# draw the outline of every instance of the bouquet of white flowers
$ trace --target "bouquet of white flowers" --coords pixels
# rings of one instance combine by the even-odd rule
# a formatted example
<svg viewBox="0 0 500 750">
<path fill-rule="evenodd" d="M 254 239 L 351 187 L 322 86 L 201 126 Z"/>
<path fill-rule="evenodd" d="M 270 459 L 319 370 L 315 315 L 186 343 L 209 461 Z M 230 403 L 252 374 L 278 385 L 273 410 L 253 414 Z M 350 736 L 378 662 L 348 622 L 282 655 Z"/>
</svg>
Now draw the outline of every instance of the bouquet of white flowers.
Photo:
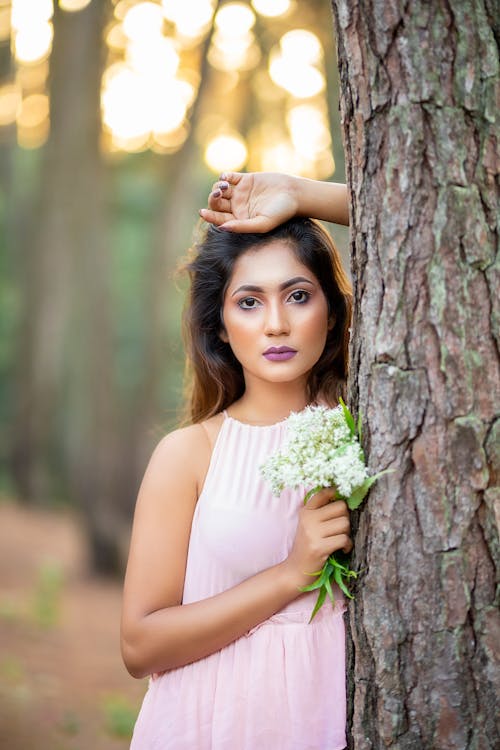
<svg viewBox="0 0 500 750">
<path fill-rule="evenodd" d="M 388 470 L 369 476 L 360 442 L 361 438 L 361 419 L 357 423 L 341 398 L 338 407 L 311 406 L 299 413 L 292 413 L 287 420 L 287 437 L 283 450 L 269 458 L 260 468 L 263 475 L 270 483 L 273 492 L 277 497 L 285 487 L 295 488 L 301 485 L 313 486 L 305 496 L 304 503 L 315 493 L 324 488 L 334 486 L 336 491 L 335 499 L 344 499 L 351 511 L 359 506 L 373 483 Z M 310 573 L 317 578 L 301 591 L 319 590 L 318 597 L 311 616 L 311 621 L 324 602 L 327 594 L 334 605 L 335 600 L 332 588 L 333 580 L 349 598 L 354 598 L 346 585 L 350 578 L 357 578 L 357 573 L 349 568 L 346 562 L 346 555 L 339 550 L 329 557 L 321 571 Z"/>
</svg>

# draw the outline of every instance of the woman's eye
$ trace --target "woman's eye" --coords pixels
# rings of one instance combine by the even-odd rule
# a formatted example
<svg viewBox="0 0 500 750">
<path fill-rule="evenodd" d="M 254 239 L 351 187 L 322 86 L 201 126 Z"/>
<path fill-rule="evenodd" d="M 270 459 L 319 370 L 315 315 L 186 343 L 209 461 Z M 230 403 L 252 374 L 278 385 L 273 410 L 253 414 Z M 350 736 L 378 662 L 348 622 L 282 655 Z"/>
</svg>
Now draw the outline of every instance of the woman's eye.
<svg viewBox="0 0 500 750">
<path fill-rule="evenodd" d="M 253 309 L 257 307 L 259 303 L 258 304 L 258 300 L 252 297 L 246 297 L 248 298 L 241 299 L 238 303 L 239 307 L 243 309 Z"/>
<path fill-rule="evenodd" d="M 303 290 L 296 290 L 290 295 L 289 300 L 290 300 L 297 303 L 303 303 L 307 302 L 310 296 L 311 295 L 307 292 Z"/>
</svg>

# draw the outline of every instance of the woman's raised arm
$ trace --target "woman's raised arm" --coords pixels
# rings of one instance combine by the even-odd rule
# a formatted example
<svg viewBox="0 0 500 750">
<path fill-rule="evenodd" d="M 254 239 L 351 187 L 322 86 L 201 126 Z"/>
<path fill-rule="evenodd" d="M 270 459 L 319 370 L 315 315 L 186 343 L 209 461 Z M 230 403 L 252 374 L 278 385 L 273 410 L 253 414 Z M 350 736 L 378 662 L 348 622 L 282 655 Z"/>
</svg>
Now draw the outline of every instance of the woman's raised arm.
<svg viewBox="0 0 500 750">
<path fill-rule="evenodd" d="M 208 200 L 209 209 L 200 209 L 200 216 L 206 221 L 228 231 L 243 232 L 266 232 L 295 215 L 315 218 L 344 225 L 349 223 L 347 192 L 346 184 L 325 182 L 278 173 L 243 173 L 229 172 L 222 174 L 220 179 L 214 185 Z"/>
</svg>

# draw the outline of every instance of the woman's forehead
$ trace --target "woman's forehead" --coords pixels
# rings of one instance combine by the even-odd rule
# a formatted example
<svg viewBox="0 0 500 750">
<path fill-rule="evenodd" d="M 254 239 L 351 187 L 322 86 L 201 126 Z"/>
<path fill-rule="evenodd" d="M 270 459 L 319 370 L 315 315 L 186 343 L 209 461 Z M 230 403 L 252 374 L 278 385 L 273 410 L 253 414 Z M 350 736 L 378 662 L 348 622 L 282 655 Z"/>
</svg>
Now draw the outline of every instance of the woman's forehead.
<svg viewBox="0 0 500 750">
<path fill-rule="evenodd" d="M 300 261 L 290 242 L 283 240 L 274 240 L 264 245 L 250 248 L 237 258 L 235 262 L 228 286 L 228 290 L 235 287 L 245 284 L 256 286 L 271 286 L 278 285 L 285 280 L 295 276 L 302 276 L 315 281 L 315 277 L 312 271 Z"/>
</svg>

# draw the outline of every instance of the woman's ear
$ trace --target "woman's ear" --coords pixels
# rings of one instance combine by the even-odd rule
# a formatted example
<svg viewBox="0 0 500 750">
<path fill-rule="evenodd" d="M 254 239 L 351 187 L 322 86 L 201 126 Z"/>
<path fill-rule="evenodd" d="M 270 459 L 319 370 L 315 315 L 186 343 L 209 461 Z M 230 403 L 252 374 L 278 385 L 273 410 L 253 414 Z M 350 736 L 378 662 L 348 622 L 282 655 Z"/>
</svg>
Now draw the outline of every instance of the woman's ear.
<svg viewBox="0 0 500 750">
<path fill-rule="evenodd" d="M 335 316 L 333 313 L 329 315 L 328 322 L 328 331 L 330 331 L 334 328 L 336 320 Z"/>
</svg>

